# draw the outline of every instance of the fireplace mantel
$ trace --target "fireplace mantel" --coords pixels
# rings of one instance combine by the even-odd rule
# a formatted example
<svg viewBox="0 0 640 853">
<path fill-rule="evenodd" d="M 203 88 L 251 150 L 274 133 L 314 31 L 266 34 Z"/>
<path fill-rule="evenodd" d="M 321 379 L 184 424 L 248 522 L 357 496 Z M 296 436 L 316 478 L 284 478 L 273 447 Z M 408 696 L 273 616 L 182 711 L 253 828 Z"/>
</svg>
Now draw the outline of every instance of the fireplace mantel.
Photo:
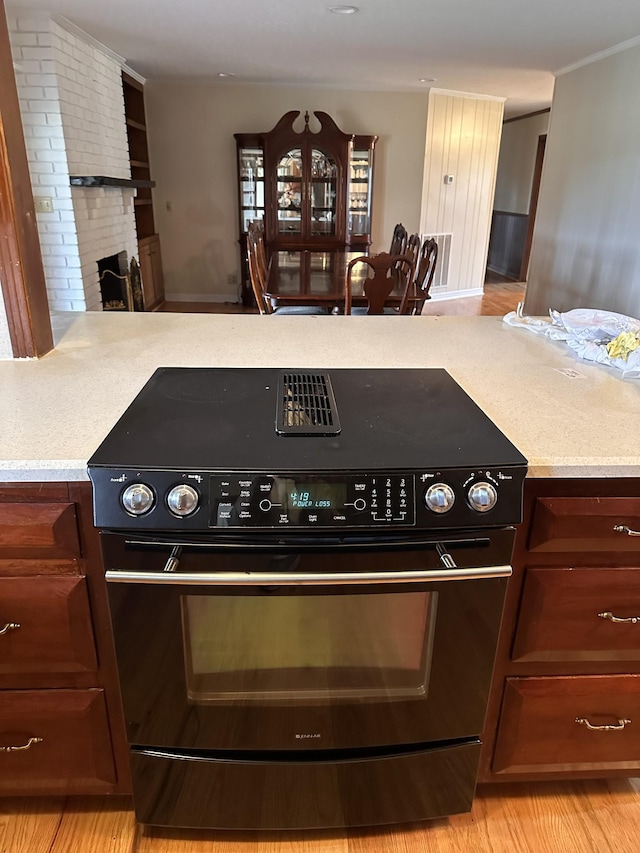
<svg viewBox="0 0 640 853">
<path fill-rule="evenodd" d="M 149 180 L 139 180 L 115 177 L 101 176 L 70 176 L 70 182 L 71 186 L 90 188 L 119 187 L 128 188 L 155 187 L 155 181 Z"/>
</svg>

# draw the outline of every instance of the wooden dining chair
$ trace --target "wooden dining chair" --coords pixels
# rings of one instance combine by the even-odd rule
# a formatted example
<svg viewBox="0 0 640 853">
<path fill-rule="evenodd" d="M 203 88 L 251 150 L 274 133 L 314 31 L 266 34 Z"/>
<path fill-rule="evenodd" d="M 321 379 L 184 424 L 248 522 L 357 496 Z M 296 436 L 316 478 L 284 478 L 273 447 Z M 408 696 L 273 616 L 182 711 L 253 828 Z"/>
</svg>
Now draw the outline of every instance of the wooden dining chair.
<svg viewBox="0 0 640 853">
<path fill-rule="evenodd" d="M 408 236 L 408 232 L 400 222 L 394 228 L 391 244 L 389 250 L 389 254 L 393 255 L 400 254 L 404 254 L 407 244 Z"/>
<path fill-rule="evenodd" d="M 327 315 L 327 310 L 317 306 L 294 305 L 282 306 L 274 308 L 266 295 L 267 280 L 269 273 L 269 263 L 267 259 L 262 228 L 258 225 L 251 223 L 248 228 L 247 235 L 247 259 L 250 279 L 255 300 L 260 314 L 295 315 Z"/>
<path fill-rule="evenodd" d="M 413 314 L 417 315 L 421 314 L 425 301 L 431 298 L 429 293 L 434 277 L 437 262 L 438 252 L 438 245 L 435 239 L 431 238 L 424 241 L 420 253 L 414 281 L 414 287 L 417 298 L 414 304 L 413 310 Z"/>
<path fill-rule="evenodd" d="M 386 253 L 371 256 L 360 256 L 353 259 L 347 266 L 345 281 L 345 314 L 359 314 L 376 315 L 409 313 L 411 292 L 413 287 L 413 269 L 411 256 Z M 358 264 L 366 265 L 374 274 L 365 278 L 363 288 L 369 304 L 365 307 L 352 307 L 352 289 L 355 276 L 361 274 L 361 270 L 353 272 Z M 400 308 L 384 305 L 394 289 L 399 290 L 402 295 Z"/>
<path fill-rule="evenodd" d="M 413 270 L 416 271 L 421 249 L 421 239 L 419 233 L 414 233 L 409 236 L 406 245 L 406 249 L 401 253 L 410 256 L 413 260 Z"/>
</svg>

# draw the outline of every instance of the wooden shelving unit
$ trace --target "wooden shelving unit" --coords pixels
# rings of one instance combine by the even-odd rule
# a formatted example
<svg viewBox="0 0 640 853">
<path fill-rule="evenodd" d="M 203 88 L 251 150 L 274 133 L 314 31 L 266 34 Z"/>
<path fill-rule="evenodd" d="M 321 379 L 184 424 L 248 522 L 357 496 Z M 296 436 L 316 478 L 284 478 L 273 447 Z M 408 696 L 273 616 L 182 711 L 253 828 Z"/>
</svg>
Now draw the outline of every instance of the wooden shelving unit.
<svg viewBox="0 0 640 853">
<path fill-rule="evenodd" d="M 144 298 L 145 310 L 154 310 L 164 299 L 164 288 L 159 236 L 156 232 L 153 209 L 152 189 L 148 187 L 138 189 L 134 202 L 134 206 L 139 252 L 139 260 Z M 130 161 L 132 178 L 138 180 L 151 180 L 151 169 L 148 148 L 143 84 L 131 76 L 123 72 L 123 88 Z"/>
</svg>

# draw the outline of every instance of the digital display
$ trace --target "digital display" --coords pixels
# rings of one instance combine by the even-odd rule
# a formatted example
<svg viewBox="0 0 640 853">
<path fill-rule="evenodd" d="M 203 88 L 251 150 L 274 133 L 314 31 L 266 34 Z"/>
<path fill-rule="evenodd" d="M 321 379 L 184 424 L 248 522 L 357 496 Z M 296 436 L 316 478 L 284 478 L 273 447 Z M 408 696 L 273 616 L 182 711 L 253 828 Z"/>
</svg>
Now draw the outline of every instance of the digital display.
<svg viewBox="0 0 640 853">
<path fill-rule="evenodd" d="M 287 504 L 290 509 L 318 510 L 323 509 L 344 509 L 347 497 L 347 484 L 343 482 L 299 482 L 287 479 Z"/>
</svg>

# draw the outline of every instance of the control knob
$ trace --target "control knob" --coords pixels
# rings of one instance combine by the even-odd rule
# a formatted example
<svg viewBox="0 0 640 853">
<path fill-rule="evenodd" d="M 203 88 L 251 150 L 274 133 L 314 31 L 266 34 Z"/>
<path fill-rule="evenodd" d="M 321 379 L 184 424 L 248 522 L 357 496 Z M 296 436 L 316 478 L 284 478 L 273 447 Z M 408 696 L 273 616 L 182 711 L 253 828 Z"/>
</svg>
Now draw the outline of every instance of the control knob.
<svg viewBox="0 0 640 853">
<path fill-rule="evenodd" d="M 430 510 L 439 514 L 448 512 L 453 507 L 455 500 L 455 494 L 452 488 L 448 485 L 444 483 L 436 483 L 429 486 L 425 494 L 424 499 L 425 506 Z"/>
<path fill-rule="evenodd" d="M 190 515 L 197 509 L 199 501 L 199 494 L 192 486 L 185 484 L 180 484 L 172 488 L 167 495 L 167 505 L 170 511 L 175 515 L 179 517 L 184 517 Z"/>
<path fill-rule="evenodd" d="M 482 513 L 491 510 L 496 504 L 498 498 L 496 489 L 492 484 L 485 482 L 476 482 L 469 488 L 468 495 L 469 504 L 475 510 Z"/>
<path fill-rule="evenodd" d="M 135 483 L 127 487 L 123 492 L 121 498 L 122 505 L 127 512 L 132 515 L 139 516 L 146 514 L 153 508 L 155 501 L 154 491 L 148 486 L 142 483 Z"/>
</svg>

